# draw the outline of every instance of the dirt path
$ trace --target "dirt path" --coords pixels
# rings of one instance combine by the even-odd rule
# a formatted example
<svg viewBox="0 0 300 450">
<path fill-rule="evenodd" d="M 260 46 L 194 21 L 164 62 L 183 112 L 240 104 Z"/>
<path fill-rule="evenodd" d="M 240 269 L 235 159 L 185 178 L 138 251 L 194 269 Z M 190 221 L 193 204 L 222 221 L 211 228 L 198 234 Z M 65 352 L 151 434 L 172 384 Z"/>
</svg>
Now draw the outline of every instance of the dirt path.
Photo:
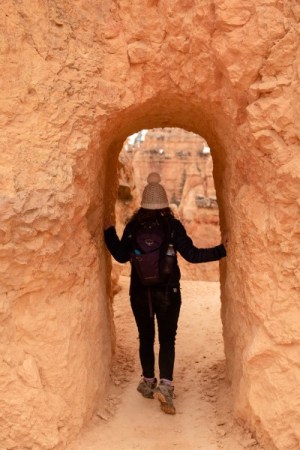
<svg viewBox="0 0 300 450">
<path fill-rule="evenodd" d="M 172 448 L 180 450 L 239 450 L 252 447 L 256 450 L 263 450 L 252 437 L 234 422 L 230 409 L 230 391 L 225 379 L 223 348 L 220 315 L 219 284 L 214 282 L 202 282 L 188 281 L 182 282 L 182 295 L 183 301 L 177 338 L 174 380 L 176 397 L 175 404 L 177 412 L 176 416 L 169 416 L 161 412 L 158 401 L 143 398 L 136 390 L 140 375 L 140 369 L 137 352 L 138 346 L 136 327 L 130 310 L 128 296 L 128 277 L 121 277 L 121 290 L 115 299 L 114 305 L 117 334 L 117 345 L 116 360 L 113 370 L 111 383 L 105 404 L 76 442 L 69 446 L 67 450 L 128 450 L 132 449 L 149 450 L 168 450 Z"/>
</svg>

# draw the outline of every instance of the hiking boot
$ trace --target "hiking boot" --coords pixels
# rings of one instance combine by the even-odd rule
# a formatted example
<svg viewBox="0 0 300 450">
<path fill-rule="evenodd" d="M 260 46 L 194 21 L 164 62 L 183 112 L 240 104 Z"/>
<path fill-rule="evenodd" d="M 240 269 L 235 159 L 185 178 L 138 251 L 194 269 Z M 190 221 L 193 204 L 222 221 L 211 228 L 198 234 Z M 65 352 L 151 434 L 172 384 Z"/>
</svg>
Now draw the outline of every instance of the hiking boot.
<svg viewBox="0 0 300 450">
<path fill-rule="evenodd" d="M 171 385 L 160 382 L 159 386 L 156 389 L 154 394 L 154 398 L 158 399 L 160 402 L 162 411 L 167 414 L 175 415 L 176 411 L 173 403 L 174 393 L 174 387 Z"/>
<path fill-rule="evenodd" d="M 154 392 L 156 388 L 157 384 L 157 381 L 155 377 L 154 382 L 152 382 L 148 381 L 143 378 L 142 378 L 139 383 L 138 388 L 137 386 L 137 391 L 141 393 L 145 398 L 148 398 L 153 399 L 154 397 Z"/>
</svg>

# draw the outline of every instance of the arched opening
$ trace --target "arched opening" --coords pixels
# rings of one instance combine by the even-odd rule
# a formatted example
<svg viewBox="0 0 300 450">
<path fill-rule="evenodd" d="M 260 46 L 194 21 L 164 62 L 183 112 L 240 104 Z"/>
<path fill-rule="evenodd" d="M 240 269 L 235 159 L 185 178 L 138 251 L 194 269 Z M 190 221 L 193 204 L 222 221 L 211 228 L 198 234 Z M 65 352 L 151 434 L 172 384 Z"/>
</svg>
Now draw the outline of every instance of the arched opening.
<svg viewBox="0 0 300 450">
<path fill-rule="evenodd" d="M 101 225 L 97 219 L 97 204 L 101 206 L 104 201 L 104 215 L 114 214 L 114 206 L 117 198 L 118 174 L 118 157 L 126 138 L 142 129 L 150 129 L 163 127 L 175 127 L 187 130 L 203 137 L 210 148 L 213 161 L 213 175 L 220 216 L 220 225 L 221 231 L 229 228 L 226 222 L 226 196 L 225 177 L 226 155 L 225 148 L 228 144 L 226 135 L 219 135 L 218 123 L 219 119 L 205 102 L 198 104 L 194 102 L 185 102 L 183 97 L 176 95 L 172 95 L 168 92 L 155 97 L 150 100 L 139 105 L 119 112 L 119 114 L 111 117 L 100 131 L 102 151 L 105 155 L 106 165 L 106 173 L 101 172 L 97 182 L 95 178 L 94 200 L 91 198 L 90 207 L 87 213 L 87 219 L 92 235 L 101 232 Z M 220 274 L 221 286 L 224 282 L 226 262 L 222 261 Z M 234 358 L 234 349 L 230 348 L 230 360 Z M 223 302 L 224 304 L 224 289 L 222 289 Z M 224 129 L 224 124 L 221 125 L 219 129 Z M 106 192 L 103 199 L 101 192 Z M 94 157 L 97 159 L 97 152 Z M 233 147 L 231 142 L 231 152 Z"/>
<path fill-rule="evenodd" d="M 95 135 L 91 146 L 94 147 L 93 166 L 97 167 L 97 159 L 101 153 L 102 161 L 104 154 L 105 172 L 101 171 L 95 178 L 89 208 L 86 215 L 89 229 L 93 236 L 101 236 L 102 230 L 102 223 L 98 220 L 100 213 L 98 208 L 103 208 L 103 216 L 114 215 L 114 207 L 117 198 L 118 176 L 118 158 L 124 142 L 127 137 L 143 129 L 148 129 L 164 127 L 174 127 L 181 128 L 194 133 L 203 137 L 210 147 L 213 161 L 213 175 L 219 209 L 221 231 L 229 228 L 225 220 L 226 204 L 225 172 L 226 160 L 225 147 L 229 145 L 226 135 L 220 133 L 224 128 L 225 117 L 215 115 L 208 103 L 193 101 L 186 102 L 183 96 L 162 92 L 159 96 L 155 96 L 150 100 L 112 115 L 99 132 L 99 136 Z M 222 299 L 223 307 L 223 317 L 226 317 L 226 304 L 223 286 L 224 286 L 226 262 L 222 260 L 220 274 Z M 232 371 L 234 356 L 234 338 L 232 338 L 229 354 L 230 362 L 229 367 Z M 232 329 L 230 325 L 229 333 L 231 338 Z M 230 151 L 233 151 L 233 145 L 231 141 Z M 99 151 L 99 141 L 101 146 Z"/>
<path fill-rule="evenodd" d="M 221 230 L 226 229 L 225 220 L 224 198 L 226 192 L 224 178 L 225 160 L 226 154 L 224 148 L 226 145 L 226 136 L 219 136 L 217 120 L 214 120 L 214 115 L 207 104 L 186 103 L 182 97 L 164 93 L 159 96 L 138 106 L 125 111 L 121 111 L 117 116 L 111 118 L 102 133 L 102 142 L 104 137 L 106 141 L 106 149 L 107 171 L 105 184 L 103 190 L 105 193 L 105 215 L 112 214 L 117 197 L 117 189 L 118 183 L 117 176 L 118 158 L 124 142 L 127 137 L 143 129 L 150 129 L 162 127 L 178 127 L 194 133 L 203 137 L 211 149 L 211 153 L 213 161 L 213 175 L 217 198 L 220 209 L 220 224 Z M 221 262 L 221 282 L 224 282 L 225 270 L 226 261 Z M 231 358 L 233 353 L 231 348 Z"/>
<path fill-rule="evenodd" d="M 219 221 L 215 222 L 218 211 L 215 207 L 215 193 L 212 180 L 212 162 L 210 152 L 206 142 L 198 135 L 178 128 L 162 128 L 136 133 L 136 141 L 127 138 L 119 155 L 119 184 L 116 205 L 116 220 L 118 233 L 120 237 L 127 219 L 140 204 L 141 193 L 145 184 L 145 178 L 149 172 L 154 170 L 159 172 L 171 203 L 177 214 L 190 231 L 196 245 L 206 247 L 217 245 L 220 239 Z M 203 437 L 194 413 L 197 409 L 196 405 L 183 402 L 188 385 L 195 390 L 194 398 L 202 402 L 202 411 L 212 416 L 216 399 L 215 393 L 218 388 L 219 379 L 224 379 L 223 371 L 224 359 L 221 330 L 219 313 L 220 307 L 218 282 L 212 282 L 208 288 L 205 283 L 196 283 L 182 285 L 183 305 L 183 312 L 180 325 L 177 339 L 180 343 L 179 360 L 175 370 L 175 385 L 181 398 L 180 407 L 185 411 L 191 410 L 189 414 L 191 427 L 198 427 L 195 437 L 195 442 Z M 132 385 L 130 374 L 125 372 L 129 360 L 133 371 L 134 365 L 139 366 L 138 357 L 138 344 L 136 340 L 136 329 L 129 306 L 128 283 L 129 264 L 121 267 L 113 261 L 113 267 L 117 266 L 113 278 L 114 287 L 120 273 L 124 275 L 119 278 L 121 292 L 114 301 L 114 309 L 117 327 L 117 353 L 118 365 L 114 368 L 113 379 L 117 385 L 124 383 L 124 379 L 131 382 L 130 389 L 136 397 L 136 386 Z M 180 264 L 182 280 L 196 280 L 219 279 L 219 274 L 208 274 L 209 266 L 206 272 L 188 274 L 188 267 L 183 268 L 183 259 Z M 193 219 L 198 208 L 198 216 L 206 214 L 206 219 L 212 218 L 213 226 L 210 221 L 198 223 L 197 232 L 193 233 Z M 138 408 L 139 416 L 145 413 L 142 404 L 135 405 L 136 400 L 129 398 L 133 408 Z M 200 234 L 210 229 L 210 242 L 203 236 L 199 238 Z M 131 425 L 136 429 L 140 425 L 135 417 L 131 417 Z M 138 384 L 140 372 L 135 371 L 133 383 Z M 122 432 L 114 435 L 113 446 L 122 436 Z M 126 413 L 121 412 L 126 427 Z M 216 328 L 212 329 L 211 322 L 217 323 Z M 191 322 L 195 323 L 195 329 L 190 327 Z M 133 347 L 135 358 L 131 358 Z M 186 348 L 182 353 L 183 342 Z M 128 439 L 123 443 L 129 446 Z M 187 204 L 189 196 L 192 200 Z M 219 345 L 214 345 L 217 339 Z M 152 405 L 147 405 L 152 411 Z M 200 396 L 197 392 L 202 389 Z M 152 424 L 155 428 L 155 419 Z M 201 269 L 202 264 L 197 266 Z"/>
</svg>

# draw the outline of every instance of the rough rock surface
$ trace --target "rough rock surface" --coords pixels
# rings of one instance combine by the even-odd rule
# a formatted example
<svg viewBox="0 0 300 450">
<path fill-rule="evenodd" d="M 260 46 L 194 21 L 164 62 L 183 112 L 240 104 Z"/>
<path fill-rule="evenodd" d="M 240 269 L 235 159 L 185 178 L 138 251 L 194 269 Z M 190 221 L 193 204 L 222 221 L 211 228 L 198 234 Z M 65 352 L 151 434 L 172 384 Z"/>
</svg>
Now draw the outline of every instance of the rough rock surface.
<svg viewBox="0 0 300 450">
<path fill-rule="evenodd" d="M 300 338 L 299 319 L 299 146 L 300 87 L 299 31 L 300 9 L 298 0 L 133 0 L 19 1 L 3 0 L 1 4 L 0 79 L 1 172 L 0 271 L 1 294 L 0 445 L 8 449 L 58 449 L 63 447 L 91 417 L 105 388 L 113 346 L 110 282 L 107 278 L 111 265 L 101 237 L 103 220 L 112 214 L 116 195 L 118 154 L 126 137 L 143 128 L 180 127 L 203 136 L 211 148 L 222 232 L 228 230 L 230 241 L 227 260 L 221 263 L 222 314 L 228 378 L 232 381 L 235 414 L 267 449 L 293 450 L 299 448 L 300 432 L 299 390 L 300 380 L 299 355 Z"/>
</svg>

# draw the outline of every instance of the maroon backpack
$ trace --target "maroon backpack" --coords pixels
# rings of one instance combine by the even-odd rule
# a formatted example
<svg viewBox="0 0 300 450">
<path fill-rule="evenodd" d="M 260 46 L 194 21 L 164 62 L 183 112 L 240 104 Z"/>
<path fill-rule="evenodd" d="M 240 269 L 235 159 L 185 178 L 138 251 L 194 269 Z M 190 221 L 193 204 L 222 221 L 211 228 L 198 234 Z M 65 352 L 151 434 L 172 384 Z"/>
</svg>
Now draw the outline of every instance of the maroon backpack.
<svg viewBox="0 0 300 450">
<path fill-rule="evenodd" d="M 158 220 L 143 222 L 136 227 L 132 237 L 133 243 L 131 255 L 131 263 L 138 275 L 141 282 L 144 286 L 151 286 L 166 283 L 169 275 L 166 271 L 165 257 L 170 238 L 166 227 Z"/>
</svg>

